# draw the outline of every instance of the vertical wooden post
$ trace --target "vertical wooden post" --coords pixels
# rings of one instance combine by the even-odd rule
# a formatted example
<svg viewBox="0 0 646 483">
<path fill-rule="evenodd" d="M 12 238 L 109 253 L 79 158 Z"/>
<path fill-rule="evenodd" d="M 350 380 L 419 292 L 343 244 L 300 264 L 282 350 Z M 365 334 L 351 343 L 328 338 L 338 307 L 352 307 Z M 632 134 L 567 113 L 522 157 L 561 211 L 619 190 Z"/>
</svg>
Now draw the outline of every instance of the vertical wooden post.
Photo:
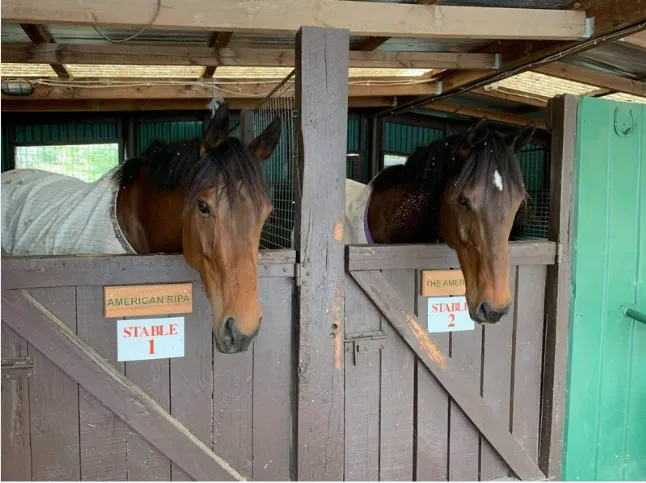
<svg viewBox="0 0 646 483">
<path fill-rule="evenodd" d="M 570 307 L 571 258 L 573 203 L 575 184 L 575 154 L 577 123 L 577 98 L 569 94 L 553 98 L 548 112 L 552 122 L 551 167 L 550 194 L 551 204 L 548 234 L 549 240 L 557 243 L 557 264 L 547 267 L 547 275 L 545 297 L 545 309 L 547 318 L 544 361 L 542 413 L 539 455 L 539 466 L 549 479 L 561 479 L 562 448 L 565 407 L 566 375 L 568 360 L 568 347 Z"/>
<path fill-rule="evenodd" d="M 296 35 L 296 86 L 298 166 L 301 196 L 296 208 L 295 247 L 299 256 L 301 278 L 299 290 L 299 326 L 297 448 L 297 480 L 343 480 L 344 456 L 344 244 L 343 239 L 346 166 L 349 30 L 302 27 Z"/>
<path fill-rule="evenodd" d="M 253 109 L 242 109 L 240 115 L 240 138 L 244 143 L 248 144 L 254 139 L 253 120 Z"/>
</svg>

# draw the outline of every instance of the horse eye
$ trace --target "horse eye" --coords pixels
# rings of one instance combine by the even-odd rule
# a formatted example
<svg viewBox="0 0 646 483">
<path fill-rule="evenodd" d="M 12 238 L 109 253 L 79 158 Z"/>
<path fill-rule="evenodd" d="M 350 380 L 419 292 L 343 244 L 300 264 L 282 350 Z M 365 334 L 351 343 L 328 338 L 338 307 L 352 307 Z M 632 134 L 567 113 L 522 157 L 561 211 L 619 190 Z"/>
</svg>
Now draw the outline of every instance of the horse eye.
<svg viewBox="0 0 646 483">
<path fill-rule="evenodd" d="M 470 205 L 469 204 L 469 200 L 463 196 L 460 196 L 459 200 L 458 201 L 459 206 L 464 209 L 468 209 Z"/>
<path fill-rule="evenodd" d="M 201 213 L 207 215 L 210 213 L 210 209 L 209 205 L 205 202 L 203 201 L 199 201 L 198 204 L 198 208 Z"/>
</svg>

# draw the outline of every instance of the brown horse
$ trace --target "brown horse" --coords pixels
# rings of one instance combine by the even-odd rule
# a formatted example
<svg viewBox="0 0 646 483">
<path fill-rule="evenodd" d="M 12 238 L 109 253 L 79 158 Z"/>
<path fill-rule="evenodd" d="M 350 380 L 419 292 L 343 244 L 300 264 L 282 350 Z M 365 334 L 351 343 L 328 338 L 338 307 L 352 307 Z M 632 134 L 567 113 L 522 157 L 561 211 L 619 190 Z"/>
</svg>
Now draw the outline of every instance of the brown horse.
<svg viewBox="0 0 646 483">
<path fill-rule="evenodd" d="M 142 155 L 129 159 L 94 183 L 87 183 L 74 178 L 36 170 L 14 170 L 2 174 L 2 251 L 5 256 L 40 256 L 45 255 L 183 253 L 188 264 L 199 272 L 213 311 L 213 331 L 219 352 L 230 353 L 246 350 L 260 328 L 262 315 L 258 294 L 257 265 L 261 229 L 272 208 L 264 189 L 260 163 L 272 153 L 280 137 L 281 125 L 278 117 L 247 147 L 238 139 L 229 137 L 229 108 L 224 103 L 214 114 L 202 139 L 174 143 L 154 142 Z"/>
<path fill-rule="evenodd" d="M 213 310 L 213 331 L 219 352 L 230 353 L 246 350 L 260 328 L 262 315 L 258 294 L 257 264 L 261 229 L 272 208 L 264 189 L 260 162 L 270 156 L 280 137 L 281 124 L 277 117 L 247 148 L 239 139 L 229 137 L 229 112 L 227 104 L 223 104 L 215 113 L 201 141 L 171 143 L 154 142 L 141 156 L 127 160 L 115 175 L 121 188 L 117 208 L 117 218 L 125 236 L 137 253 L 182 252 L 188 264 L 199 271 Z"/>
<path fill-rule="evenodd" d="M 386 168 L 371 181 L 366 213 L 366 236 L 368 243 L 431 243 L 443 241 L 457 252 L 466 285 L 466 297 L 471 319 L 481 323 L 497 323 L 508 311 L 510 306 L 508 240 L 516 216 L 527 195 L 516 154 L 528 143 L 535 130 L 534 124 L 527 126 L 511 136 L 504 136 L 490 129 L 487 119 L 482 119 L 465 134 L 454 134 L 417 149 L 404 164 Z"/>
</svg>

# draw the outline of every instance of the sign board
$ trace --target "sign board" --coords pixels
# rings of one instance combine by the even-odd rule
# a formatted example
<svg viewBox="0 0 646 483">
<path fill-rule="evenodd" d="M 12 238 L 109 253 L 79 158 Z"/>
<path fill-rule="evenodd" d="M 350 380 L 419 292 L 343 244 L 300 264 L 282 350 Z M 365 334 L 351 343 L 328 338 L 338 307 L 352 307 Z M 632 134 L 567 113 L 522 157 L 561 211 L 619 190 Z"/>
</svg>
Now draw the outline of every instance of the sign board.
<svg viewBox="0 0 646 483">
<path fill-rule="evenodd" d="M 442 332 L 465 331 L 474 329 L 474 322 L 470 317 L 465 296 L 454 297 L 448 296 L 446 297 L 436 297 L 428 299 L 428 309 L 427 328 L 428 332 Z"/>
<path fill-rule="evenodd" d="M 421 295 L 425 297 L 435 297 L 453 295 L 463 295 L 467 292 L 462 270 L 426 270 L 422 272 L 422 286 Z"/>
<path fill-rule="evenodd" d="M 168 358 L 184 357 L 184 317 L 171 317 L 167 318 L 143 319 L 123 319 L 117 321 L 117 351 L 118 361 L 135 361 Z"/>
<path fill-rule="evenodd" d="M 104 286 L 104 317 L 109 318 L 114 318 L 134 316 L 165 315 L 192 313 L 193 298 L 192 293 L 192 283 L 177 284 L 140 285 L 118 286 Z"/>
</svg>

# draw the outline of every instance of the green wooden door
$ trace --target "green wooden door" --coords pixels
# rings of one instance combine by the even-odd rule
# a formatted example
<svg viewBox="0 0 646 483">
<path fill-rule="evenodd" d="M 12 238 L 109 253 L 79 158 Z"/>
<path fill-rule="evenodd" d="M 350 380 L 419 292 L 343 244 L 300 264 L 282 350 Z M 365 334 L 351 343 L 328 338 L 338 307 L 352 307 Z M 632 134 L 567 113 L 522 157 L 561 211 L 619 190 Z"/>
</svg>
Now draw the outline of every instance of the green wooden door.
<svg viewBox="0 0 646 483">
<path fill-rule="evenodd" d="M 571 314 L 568 384 L 565 428 L 563 480 L 646 480 L 646 325 L 623 316 L 621 308 L 630 305 L 646 313 L 646 106 L 587 98 L 579 100 L 578 112 L 574 239 L 572 279 L 573 300 Z"/>
</svg>

